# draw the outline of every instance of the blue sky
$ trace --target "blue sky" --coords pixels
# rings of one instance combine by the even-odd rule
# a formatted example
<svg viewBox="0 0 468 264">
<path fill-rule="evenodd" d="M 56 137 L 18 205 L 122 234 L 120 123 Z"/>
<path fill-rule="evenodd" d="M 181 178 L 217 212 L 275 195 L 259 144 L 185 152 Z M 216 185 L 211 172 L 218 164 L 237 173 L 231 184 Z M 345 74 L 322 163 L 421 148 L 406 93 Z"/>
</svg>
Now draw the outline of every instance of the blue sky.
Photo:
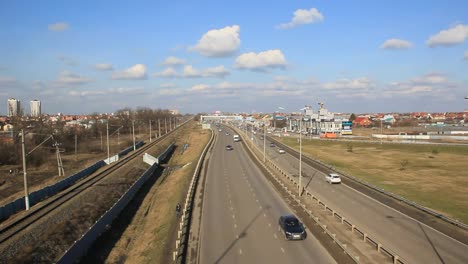
<svg viewBox="0 0 468 264">
<path fill-rule="evenodd" d="M 22 100 L 25 112 L 29 112 L 29 100 L 40 99 L 45 113 L 82 114 L 96 112 L 110 112 L 126 107 L 142 107 L 178 109 L 184 113 L 211 112 L 216 110 L 239 112 L 273 112 L 280 106 L 289 111 L 296 111 L 306 105 L 316 106 L 321 101 L 332 112 L 355 112 L 462 111 L 468 107 L 468 65 L 468 1 L 350 1 L 320 1 L 72 1 L 0 1 L 0 114 L 6 114 L 6 100 L 11 97 Z"/>
</svg>

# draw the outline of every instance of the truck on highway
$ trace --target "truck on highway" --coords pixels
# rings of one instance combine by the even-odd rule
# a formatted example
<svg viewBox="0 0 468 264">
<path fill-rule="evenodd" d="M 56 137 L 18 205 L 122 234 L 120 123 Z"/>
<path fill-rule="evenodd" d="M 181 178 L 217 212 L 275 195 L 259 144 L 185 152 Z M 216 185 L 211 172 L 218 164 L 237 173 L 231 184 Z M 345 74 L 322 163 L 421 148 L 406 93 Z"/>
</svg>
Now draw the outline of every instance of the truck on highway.
<svg viewBox="0 0 468 264">
<path fill-rule="evenodd" d="M 232 136 L 234 137 L 233 138 L 234 142 L 236 142 L 240 141 L 240 136 L 236 134 Z"/>
</svg>

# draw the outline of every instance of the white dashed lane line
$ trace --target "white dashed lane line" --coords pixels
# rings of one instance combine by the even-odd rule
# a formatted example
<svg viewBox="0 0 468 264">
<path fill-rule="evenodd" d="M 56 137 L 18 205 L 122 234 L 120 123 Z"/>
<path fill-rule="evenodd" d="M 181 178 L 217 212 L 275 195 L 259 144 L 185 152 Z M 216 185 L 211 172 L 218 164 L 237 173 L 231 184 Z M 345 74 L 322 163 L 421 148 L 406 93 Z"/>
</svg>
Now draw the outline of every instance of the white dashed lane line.
<svg viewBox="0 0 468 264">
<path fill-rule="evenodd" d="M 281 248 L 281 250 L 284 254 L 285 252 L 284 248 Z"/>
</svg>

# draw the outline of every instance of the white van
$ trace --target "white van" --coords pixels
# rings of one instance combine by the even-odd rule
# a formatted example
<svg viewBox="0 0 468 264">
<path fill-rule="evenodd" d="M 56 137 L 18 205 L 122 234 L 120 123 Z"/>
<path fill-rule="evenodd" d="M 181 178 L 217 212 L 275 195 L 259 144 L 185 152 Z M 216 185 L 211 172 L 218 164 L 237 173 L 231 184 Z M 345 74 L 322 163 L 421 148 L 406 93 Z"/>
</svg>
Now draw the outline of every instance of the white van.
<svg viewBox="0 0 468 264">
<path fill-rule="evenodd" d="M 234 143 L 235 142 L 237 142 L 241 140 L 239 134 L 238 136 L 237 134 L 233 136 Z"/>
</svg>

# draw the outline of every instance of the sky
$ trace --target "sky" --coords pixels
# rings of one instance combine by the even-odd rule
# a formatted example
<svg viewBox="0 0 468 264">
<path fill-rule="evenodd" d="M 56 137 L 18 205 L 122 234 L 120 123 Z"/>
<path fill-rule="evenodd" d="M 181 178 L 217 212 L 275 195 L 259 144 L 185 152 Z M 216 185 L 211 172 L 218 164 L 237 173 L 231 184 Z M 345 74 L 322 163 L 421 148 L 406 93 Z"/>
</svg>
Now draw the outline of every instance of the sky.
<svg viewBox="0 0 468 264">
<path fill-rule="evenodd" d="M 468 1 L 399 1 L 333 1 L 329 0 L 307 1 L 300 0 L 292 1 L 182 1 L 178 0 L 168 1 L 0 1 L 0 115 L 6 115 L 8 98 L 20 99 L 26 113 L 30 113 L 29 100 L 41 100 L 43 113 L 86 114 L 96 112 L 111 112 L 128 107 L 133 108 L 176 109 L 183 113 L 193 113 L 221 111 L 232 112 L 295 112 L 307 105 L 317 109 L 319 101 L 331 112 L 361 113 L 426 111 L 430 112 L 463 111 L 468 108 L 468 60 Z"/>
</svg>

